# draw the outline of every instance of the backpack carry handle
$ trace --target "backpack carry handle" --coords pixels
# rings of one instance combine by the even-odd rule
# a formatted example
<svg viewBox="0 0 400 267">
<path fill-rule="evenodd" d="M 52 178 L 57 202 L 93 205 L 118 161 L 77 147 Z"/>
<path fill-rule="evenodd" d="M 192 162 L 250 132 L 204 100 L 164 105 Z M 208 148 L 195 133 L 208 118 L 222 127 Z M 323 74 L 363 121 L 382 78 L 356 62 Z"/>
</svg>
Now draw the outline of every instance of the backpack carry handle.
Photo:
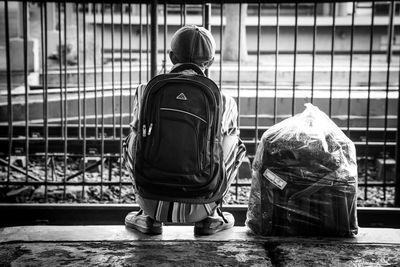
<svg viewBox="0 0 400 267">
<path fill-rule="evenodd" d="M 202 76 L 205 76 L 204 72 L 201 69 L 198 65 L 191 63 L 180 63 L 182 64 L 177 64 L 172 68 L 170 73 L 177 73 L 181 72 L 185 70 L 192 70 L 196 72 L 198 74 Z"/>
</svg>

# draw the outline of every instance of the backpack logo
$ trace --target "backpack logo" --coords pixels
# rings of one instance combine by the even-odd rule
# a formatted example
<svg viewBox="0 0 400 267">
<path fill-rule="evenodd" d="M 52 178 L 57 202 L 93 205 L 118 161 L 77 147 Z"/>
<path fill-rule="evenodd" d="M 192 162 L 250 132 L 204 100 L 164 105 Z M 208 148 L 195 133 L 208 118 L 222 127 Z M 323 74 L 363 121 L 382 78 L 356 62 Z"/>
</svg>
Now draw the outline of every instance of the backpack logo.
<svg viewBox="0 0 400 267">
<path fill-rule="evenodd" d="M 188 100 L 184 93 L 180 93 L 176 98 L 176 99 L 181 100 L 186 100 L 184 101 Z"/>
</svg>

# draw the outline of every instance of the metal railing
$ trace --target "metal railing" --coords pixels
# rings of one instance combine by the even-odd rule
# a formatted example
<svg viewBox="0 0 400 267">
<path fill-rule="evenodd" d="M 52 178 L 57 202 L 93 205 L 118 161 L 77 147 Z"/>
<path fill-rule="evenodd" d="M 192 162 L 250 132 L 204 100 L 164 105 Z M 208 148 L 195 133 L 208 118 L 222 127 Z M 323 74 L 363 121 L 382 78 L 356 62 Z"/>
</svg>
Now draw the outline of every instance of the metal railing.
<svg viewBox="0 0 400 267">
<path fill-rule="evenodd" d="M 216 59 L 208 74 L 222 90 L 236 99 L 239 110 L 238 124 L 247 148 L 250 162 L 262 133 L 272 125 L 303 110 L 303 103 L 312 102 L 328 114 L 356 145 L 359 170 L 359 184 L 363 194 L 359 196 L 367 206 L 371 196 L 382 198 L 379 205 L 400 205 L 399 122 L 400 32 L 399 1 L 348 2 L 280 1 L 276 3 L 261 3 L 257 1 L 191 1 L 190 5 L 182 1 L 145 1 L 81 3 L 75 2 L 21 2 L 0 1 L 0 47 L 4 55 L 0 79 L 0 167 L 0 188 L 3 202 L 134 202 L 131 183 L 120 156 L 122 140 L 129 132 L 129 123 L 132 118 L 132 102 L 136 87 L 158 73 L 167 71 L 171 66 L 167 59 L 169 41 L 174 31 L 184 24 L 203 25 L 212 31 L 217 43 Z M 241 174 L 233 185 L 231 203 L 245 203 L 250 184 L 249 175 Z M 227 40 L 227 32 L 233 27 L 237 31 L 236 41 Z M 232 25 L 232 17 L 237 18 L 237 25 Z M 231 56 L 224 52 L 234 48 Z M 247 17 L 241 14 L 247 10 Z"/>
</svg>

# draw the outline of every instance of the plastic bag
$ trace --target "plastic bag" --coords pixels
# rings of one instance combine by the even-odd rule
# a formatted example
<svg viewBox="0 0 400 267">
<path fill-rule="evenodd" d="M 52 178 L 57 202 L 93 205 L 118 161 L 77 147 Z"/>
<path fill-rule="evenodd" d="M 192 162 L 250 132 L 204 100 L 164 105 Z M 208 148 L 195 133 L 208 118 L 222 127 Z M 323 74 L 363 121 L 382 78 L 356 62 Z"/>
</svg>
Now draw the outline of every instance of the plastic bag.
<svg viewBox="0 0 400 267">
<path fill-rule="evenodd" d="M 305 104 L 306 108 L 303 112 L 285 120 L 273 126 L 264 133 L 258 146 L 253 164 L 251 189 L 246 224 L 254 233 L 264 235 L 292 235 L 315 236 L 354 236 L 358 230 L 356 212 L 357 184 L 357 168 L 355 147 L 351 140 L 346 136 L 326 114 L 311 104 Z"/>
</svg>

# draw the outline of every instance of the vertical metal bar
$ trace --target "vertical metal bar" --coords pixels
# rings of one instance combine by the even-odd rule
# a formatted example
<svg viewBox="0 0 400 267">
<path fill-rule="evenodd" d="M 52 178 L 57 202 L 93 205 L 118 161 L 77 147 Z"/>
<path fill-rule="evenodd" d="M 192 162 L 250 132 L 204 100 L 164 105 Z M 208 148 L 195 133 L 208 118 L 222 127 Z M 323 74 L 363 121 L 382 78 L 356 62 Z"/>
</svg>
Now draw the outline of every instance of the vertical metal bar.
<svg viewBox="0 0 400 267">
<path fill-rule="evenodd" d="M 368 193 L 367 189 L 368 181 L 368 160 L 369 146 L 368 148 L 369 140 L 369 128 L 370 106 L 370 97 L 371 89 L 372 57 L 373 43 L 374 33 L 373 28 L 374 28 L 375 6 L 375 1 L 372 1 L 372 5 L 370 32 L 370 36 L 369 49 L 370 47 L 369 56 L 369 61 L 368 82 L 368 90 L 367 105 L 366 110 L 367 114 L 366 123 L 366 133 L 365 131 L 366 137 L 365 159 L 365 168 L 364 173 L 365 177 L 364 186 L 365 184 L 364 193 L 364 199 L 367 200 Z"/>
<path fill-rule="evenodd" d="M 352 11 L 352 17 L 351 21 L 352 21 L 351 27 L 350 46 L 350 60 L 349 64 L 350 66 L 349 75 L 349 79 L 348 98 L 348 103 L 347 110 L 348 114 L 347 119 L 347 135 L 350 139 L 351 137 L 350 126 L 351 106 L 351 102 L 352 82 L 352 75 L 353 61 L 354 41 L 354 25 L 355 15 L 355 11 L 356 5 L 355 7 L 355 2 L 353 2 Z"/>
<path fill-rule="evenodd" d="M 163 56 L 164 54 L 163 65 L 163 69 L 165 74 L 167 72 L 166 67 L 167 69 L 167 19 L 168 7 L 166 1 L 165 1 L 163 6 L 164 10 L 164 24 L 163 33 L 164 41 L 163 39 L 164 45 L 164 51 Z"/>
<path fill-rule="evenodd" d="M 112 156 L 107 157 L 109 158 L 108 165 L 109 170 L 108 175 L 109 181 L 112 181 L 112 167 L 113 169 L 112 164 Z"/>
<path fill-rule="evenodd" d="M 131 25 L 132 25 L 131 19 L 132 13 L 132 5 L 133 4 L 129 3 L 129 42 L 128 40 L 129 44 L 129 120 L 131 123 L 132 119 L 132 99 L 133 95 L 132 80 L 132 37 L 132 29 Z"/>
<path fill-rule="evenodd" d="M 204 5 L 204 26 L 207 30 L 211 31 L 211 24 L 210 20 L 211 16 L 211 4 L 209 3 L 205 4 Z"/>
<path fill-rule="evenodd" d="M 157 75 L 158 69 L 157 64 L 158 58 L 157 60 L 158 52 L 158 46 L 157 42 L 158 36 L 158 19 L 157 4 L 157 0 L 153 0 L 151 6 L 151 78 L 155 77 Z"/>
<path fill-rule="evenodd" d="M 237 126 L 240 130 L 240 82 L 241 62 L 241 28 L 242 22 L 241 18 L 242 12 L 242 3 L 240 3 L 239 6 L 239 20 L 238 25 L 239 29 L 238 42 L 238 64 L 237 83 L 237 101 L 238 111 Z M 239 180 L 239 175 L 236 175 L 235 181 L 236 180 L 235 188 L 236 200 L 238 200 L 238 193 L 239 183 L 238 178 Z"/>
<path fill-rule="evenodd" d="M 150 67 L 151 62 L 149 62 L 150 54 L 149 39 L 149 24 L 150 26 L 149 19 L 149 4 L 146 4 L 146 79 L 148 82 L 149 78 L 149 72 L 152 71 Z M 152 28 L 151 30 L 150 29 L 152 35 Z"/>
<path fill-rule="evenodd" d="M 47 198 L 48 192 L 47 193 L 48 172 L 48 145 L 49 147 L 48 138 L 49 140 L 48 131 L 48 60 L 47 62 L 48 54 L 48 48 L 47 43 L 48 37 L 47 32 L 48 34 L 47 21 L 47 3 L 45 3 L 44 6 L 44 37 L 45 41 L 44 43 L 45 47 L 44 51 L 45 71 L 45 85 L 44 89 L 45 99 L 45 148 L 45 170 L 46 192 L 46 201 L 47 203 Z"/>
<path fill-rule="evenodd" d="M 186 23 L 187 9 L 186 4 L 181 5 L 183 6 L 183 10 L 182 8 L 183 14 L 183 25 L 186 25 Z"/>
<path fill-rule="evenodd" d="M 120 151 L 119 156 L 119 202 L 121 202 L 122 182 L 122 147 L 123 125 L 123 74 L 123 30 L 124 26 L 123 21 L 123 8 L 121 8 L 120 15 L 121 16 L 120 21 L 120 100 L 119 98 L 120 104 L 120 108 L 119 112 L 120 118 L 120 131 L 119 135 L 120 135 L 119 141 L 120 141 L 119 147 Z M 121 6 L 123 6 L 123 4 L 122 0 L 121 1 Z"/>
<path fill-rule="evenodd" d="M 115 61 L 114 56 L 115 51 L 114 50 L 114 12 L 113 3 L 110 4 L 111 14 L 111 40 L 112 60 L 112 106 L 112 115 L 113 133 L 113 137 L 115 140 L 116 136 L 116 127 L 115 108 L 115 83 L 114 72 L 115 74 L 114 61 Z"/>
<path fill-rule="evenodd" d="M 211 26 L 210 22 L 211 12 L 211 4 L 204 4 L 204 27 L 211 32 Z M 205 74 L 208 78 L 209 76 L 209 71 L 207 68 L 205 71 Z"/>
<path fill-rule="evenodd" d="M 397 109 L 397 122 L 396 143 L 395 158 L 396 160 L 396 167 L 395 194 L 395 204 L 394 202 L 395 207 L 400 207 L 400 72 L 399 70 L 398 76 L 399 79 L 398 84 L 398 88 Z M 400 64 L 399 65 L 399 69 L 400 69 Z M 395 10 L 395 5 L 394 8 Z M 399 62 L 400 63 L 400 59 Z"/>
<path fill-rule="evenodd" d="M 101 8 L 102 12 L 101 14 L 102 18 L 101 29 L 101 86 L 102 90 L 101 103 L 102 101 L 101 108 L 101 179 L 100 196 L 100 200 L 102 203 L 103 197 L 103 188 L 104 166 L 104 107 L 105 103 L 104 94 L 104 45 L 104 13 L 105 5 L 103 1 L 101 4 Z"/>
<path fill-rule="evenodd" d="M 185 15 L 184 6 L 183 4 L 180 4 L 180 26 L 183 27 L 181 26 L 185 25 L 184 19 L 185 19 L 184 13 Z"/>
<path fill-rule="evenodd" d="M 55 162 L 53 154 L 51 157 L 50 155 L 51 170 L 51 178 L 53 182 L 55 179 Z"/>
<path fill-rule="evenodd" d="M 330 78 L 329 105 L 329 117 L 331 117 L 332 113 L 332 106 L 333 86 L 333 76 L 334 72 L 333 71 L 334 59 L 335 39 L 335 34 L 336 14 L 336 4 L 334 1 L 332 4 L 332 22 L 331 41 L 331 55 L 330 70 L 331 68 Z"/>
<path fill-rule="evenodd" d="M 296 81 L 296 75 L 297 55 L 297 47 L 298 27 L 298 2 L 296 2 L 295 5 L 295 23 L 294 44 L 294 48 L 293 71 L 293 76 L 292 95 L 292 116 L 295 114 L 296 96 L 295 97 Z"/>
<path fill-rule="evenodd" d="M 256 151 L 258 142 L 258 117 L 259 97 L 259 75 L 260 55 L 260 46 L 261 26 L 261 4 L 259 1 L 258 6 L 258 11 L 257 36 L 257 50 L 256 69 L 257 67 L 256 76 L 256 90 L 255 117 L 255 144 L 254 142 L 255 147 L 255 151 Z"/>
<path fill-rule="evenodd" d="M 312 63 L 311 82 L 311 103 L 313 103 L 314 99 L 314 84 L 315 70 L 315 66 L 316 48 L 316 42 L 317 28 L 316 24 L 317 16 L 317 1 L 314 2 L 313 15 L 313 35 L 312 44 L 313 42 L 312 51 Z"/>
<path fill-rule="evenodd" d="M 94 100 L 95 120 L 95 138 L 97 141 L 98 137 L 98 104 L 97 75 L 97 34 L 96 30 L 97 26 L 96 19 L 97 15 L 96 8 L 96 2 L 93 2 L 93 11 L 94 9 L 93 16 L 93 61 L 94 67 L 93 65 L 94 77 Z"/>
<path fill-rule="evenodd" d="M 274 124 L 276 124 L 278 120 L 277 119 L 277 95 L 278 75 L 278 66 L 279 46 L 279 23 L 280 7 L 280 3 L 277 3 L 276 6 L 276 19 L 275 38 L 275 59 L 274 57 L 275 65 L 275 71 L 274 76 L 275 74 L 274 81 Z"/>
<path fill-rule="evenodd" d="M 81 139 L 81 104 L 80 75 L 80 48 L 79 44 L 80 40 L 79 25 L 79 3 L 76 3 L 76 16 L 77 40 L 77 82 L 78 102 L 78 127 L 79 131 L 78 132 L 78 138 Z"/>
<path fill-rule="evenodd" d="M 204 11 L 205 13 L 205 8 L 204 8 L 206 4 L 207 3 L 202 3 L 201 8 L 202 20 L 202 24 L 204 28 L 204 13 L 205 15 Z"/>
<path fill-rule="evenodd" d="M 242 14 L 242 5 L 240 2 L 239 7 L 239 20 L 238 24 L 239 28 L 238 41 L 238 63 L 237 82 L 237 93 L 238 97 L 237 101 L 238 105 L 238 126 L 239 128 L 240 116 L 240 82 L 241 64 L 241 35 L 242 33 L 240 29 L 241 29 L 242 19 L 241 12 Z"/>
<path fill-rule="evenodd" d="M 223 51 L 222 53 L 223 47 L 223 13 L 224 15 L 223 10 L 224 7 L 223 0 L 220 5 L 220 56 L 219 69 L 220 67 L 219 74 L 219 88 L 222 89 L 222 73 Z"/>
<path fill-rule="evenodd" d="M 86 130 L 86 100 L 87 102 L 86 95 L 86 89 L 87 91 L 86 84 L 86 3 L 83 3 L 83 7 L 85 11 L 84 13 L 83 11 L 83 162 L 82 183 L 82 200 L 84 200 L 85 196 L 85 189 L 86 163 L 86 145 L 87 147 L 86 138 L 87 137 Z"/>
<path fill-rule="evenodd" d="M 389 97 L 390 75 L 390 60 L 387 60 L 386 86 L 385 104 L 385 108 L 384 131 L 384 139 L 383 156 L 384 154 L 383 161 L 383 197 L 385 201 L 386 199 L 386 164 L 387 142 L 387 132 L 388 118 L 387 120 L 388 115 Z M 388 37 L 388 55 L 392 55 L 392 43 L 393 25 L 393 21 L 395 13 L 394 5 L 394 1 L 392 0 L 390 3 L 389 14 Z"/>
<path fill-rule="evenodd" d="M 65 47 L 64 60 L 64 101 L 65 101 L 64 106 L 64 117 L 65 115 L 63 131 L 64 129 L 63 137 L 64 135 L 64 181 L 66 181 L 67 175 L 67 158 L 68 136 L 68 131 L 67 127 L 68 127 L 67 123 L 68 117 L 68 107 L 67 96 L 68 98 L 67 89 L 67 36 L 67 30 L 66 1 L 64 1 L 64 43 Z M 65 200 L 66 192 L 66 187 L 64 182 L 64 187 L 63 196 Z M 60 91 L 62 91 L 62 87 L 60 87 Z M 61 22 L 60 21 L 60 26 L 61 26 Z M 61 31 L 61 27 L 60 28 Z"/>
<path fill-rule="evenodd" d="M 28 31 L 28 19 L 27 2 L 23 2 L 23 39 L 24 45 L 23 43 L 24 49 L 24 74 L 25 96 L 25 136 L 26 140 L 25 145 L 25 158 L 26 162 L 25 177 L 25 181 L 28 182 L 29 158 L 29 103 L 28 80 Z"/>
<path fill-rule="evenodd" d="M 45 2 L 40 4 L 41 28 L 41 33 L 42 55 L 42 60 L 43 82 L 43 113 L 44 127 L 45 149 L 45 202 L 49 201 L 48 200 L 48 142 L 48 87 L 47 80 L 48 76 L 48 72 L 47 53 L 48 55 L 47 46 L 47 14 L 47 3 Z"/>
<path fill-rule="evenodd" d="M 60 125 L 62 130 L 61 131 L 61 137 L 65 138 L 64 135 L 63 126 L 64 128 L 64 124 L 63 122 L 64 118 L 63 111 L 64 113 L 63 104 L 64 104 L 63 100 L 62 81 L 63 83 L 62 74 L 62 62 L 64 59 L 62 50 L 63 46 L 62 37 L 62 33 L 61 12 L 61 2 L 57 2 L 58 23 L 58 47 L 59 75 L 59 82 L 60 88 L 59 86 L 60 92 L 60 101 L 59 99 L 60 107 Z M 66 54 L 66 44 L 64 44 L 64 54 Z M 65 198 L 65 194 L 63 194 L 63 201 Z"/>
<path fill-rule="evenodd" d="M 10 52 L 10 44 L 9 25 L 8 4 L 8 0 L 5 0 L 4 5 L 5 30 L 6 58 L 7 80 L 7 101 L 8 123 L 8 158 L 7 179 L 7 183 L 6 187 L 8 188 L 10 182 L 11 158 L 12 153 L 13 133 L 13 111 L 11 89 L 11 75 Z"/>
<path fill-rule="evenodd" d="M 181 3 L 180 6 L 180 27 L 182 27 L 184 25 L 183 20 L 183 7 Z"/>
<path fill-rule="evenodd" d="M 143 29 L 142 20 L 142 4 L 140 4 L 139 7 L 140 18 L 139 27 L 139 84 L 143 83 L 142 82 L 142 36 L 143 32 L 142 27 Z"/>
<path fill-rule="evenodd" d="M 389 19 L 391 20 L 390 27 L 388 27 L 388 35 L 393 36 L 390 38 L 388 38 L 388 44 L 392 45 L 394 33 L 394 26 L 395 26 L 393 22 L 393 18 L 395 15 L 395 7 L 396 3 L 392 1 L 390 7 L 390 14 L 392 14 L 390 18 Z M 390 64 L 392 56 L 393 51 L 391 50 L 389 51 L 387 51 L 387 63 Z M 394 11 L 392 10 L 393 8 L 394 10 Z"/>
</svg>

